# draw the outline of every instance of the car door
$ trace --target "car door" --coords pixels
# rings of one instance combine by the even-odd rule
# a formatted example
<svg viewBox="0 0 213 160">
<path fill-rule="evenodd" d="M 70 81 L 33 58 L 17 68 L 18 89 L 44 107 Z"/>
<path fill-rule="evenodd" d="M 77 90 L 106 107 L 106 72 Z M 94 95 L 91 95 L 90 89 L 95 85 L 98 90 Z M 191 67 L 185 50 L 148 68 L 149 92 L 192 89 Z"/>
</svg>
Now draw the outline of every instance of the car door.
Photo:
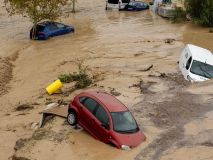
<svg viewBox="0 0 213 160">
<path fill-rule="evenodd" d="M 80 102 L 79 117 L 83 126 L 92 134 L 96 133 L 95 132 L 94 126 L 95 120 L 95 118 L 94 113 L 98 105 L 98 103 L 93 99 L 89 97 L 81 97 L 79 100 Z"/>
<path fill-rule="evenodd" d="M 95 133 L 98 138 L 102 141 L 106 143 L 108 142 L 109 138 L 110 123 L 108 114 L 106 110 L 99 104 L 98 105 L 97 109 L 96 109 L 94 114 L 95 116 L 95 123 L 94 128 L 96 132 Z"/>
</svg>

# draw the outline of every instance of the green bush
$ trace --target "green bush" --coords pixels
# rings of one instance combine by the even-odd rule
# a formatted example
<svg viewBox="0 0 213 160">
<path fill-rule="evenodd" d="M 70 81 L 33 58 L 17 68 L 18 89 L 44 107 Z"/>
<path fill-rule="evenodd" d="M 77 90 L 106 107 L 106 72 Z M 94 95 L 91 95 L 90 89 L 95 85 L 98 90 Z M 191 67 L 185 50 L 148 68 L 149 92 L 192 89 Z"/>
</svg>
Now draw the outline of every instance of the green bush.
<svg viewBox="0 0 213 160">
<path fill-rule="evenodd" d="M 69 83 L 75 81 L 76 81 L 75 88 L 78 89 L 82 89 L 87 87 L 91 85 L 92 83 L 92 78 L 88 75 L 87 70 L 88 72 L 88 68 L 83 66 L 80 63 L 78 66 L 78 72 L 76 72 L 68 74 L 63 74 L 58 77 L 59 78 L 61 82 L 65 83 Z"/>
<path fill-rule="evenodd" d="M 176 8 L 174 11 L 173 15 L 175 16 L 172 18 L 172 22 L 176 23 L 177 22 L 181 22 L 186 20 L 186 11 L 181 8 Z"/>
<path fill-rule="evenodd" d="M 187 13 L 191 16 L 194 21 L 199 23 L 200 24 L 204 26 L 211 27 L 213 26 L 213 0 L 186 0 L 186 9 Z"/>
</svg>

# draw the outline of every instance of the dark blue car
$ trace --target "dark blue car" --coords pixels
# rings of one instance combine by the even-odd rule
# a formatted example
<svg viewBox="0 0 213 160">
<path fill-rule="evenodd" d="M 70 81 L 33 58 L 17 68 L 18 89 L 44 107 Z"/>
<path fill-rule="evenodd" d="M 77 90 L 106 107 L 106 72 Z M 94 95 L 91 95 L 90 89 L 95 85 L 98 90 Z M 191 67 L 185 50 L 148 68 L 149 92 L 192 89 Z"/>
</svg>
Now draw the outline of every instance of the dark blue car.
<svg viewBox="0 0 213 160">
<path fill-rule="evenodd" d="M 149 5 L 144 2 L 138 1 L 132 1 L 130 2 L 126 5 L 124 9 L 120 9 L 122 10 L 127 11 L 140 11 L 144 10 L 149 9 Z"/>
<path fill-rule="evenodd" d="M 37 27 L 33 27 L 30 32 L 30 39 L 41 40 L 46 40 L 50 37 L 58 36 L 61 35 L 66 34 L 72 32 L 74 32 L 74 27 L 66 25 L 56 22 L 45 21 L 45 22 L 38 23 L 36 26 Z"/>
</svg>

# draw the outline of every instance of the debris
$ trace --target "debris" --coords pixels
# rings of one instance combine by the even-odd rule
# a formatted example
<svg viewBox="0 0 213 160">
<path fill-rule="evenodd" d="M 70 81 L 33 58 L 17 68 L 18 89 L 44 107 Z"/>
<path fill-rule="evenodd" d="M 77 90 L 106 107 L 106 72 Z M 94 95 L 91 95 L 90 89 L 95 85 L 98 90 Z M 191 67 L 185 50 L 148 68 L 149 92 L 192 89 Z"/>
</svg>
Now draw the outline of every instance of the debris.
<svg viewBox="0 0 213 160">
<path fill-rule="evenodd" d="M 55 116 L 59 116 L 65 118 L 66 118 L 68 113 L 67 114 L 68 109 L 67 106 L 62 106 L 60 107 L 58 103 L 53 103 L 48 106 L 47 107 L 42 113 L 41 119 L 38 126 L 39 126 L 40 129 L 47 121 L 51 119 Z"/>
<path fill-rule="evenodd" d="M 209 28 L 209 33 L 213 33 L 213 28 L 211 28 L 210 30 Z"/>
<path fill-rule="evenodd" d="M 31 104 L 33 105 L 41 105 L 39 103 L 35 102 L 33 103 Z"/>
<path fill-rule="evenodd" d="M 29 140 L 27 139 L 21 139 L 23 138 L 19 139 L 16 141 L 15 147 L 14 145 L 14 150 L 16 151 L 24 147 L 26 142 Z"/>
<path fill-rule="evenodd" d="M 153 69 L 153 64 L 147 64 L 149 65 L 145 66 L 141 69 L 138 71 L 143 71 L 144 72 L 149 71 L 152 67 Z"/>
<path fill-rule="evenodd" d="M 141 80 L 138 84 L 134 84 L 128 88 L 135 87 L 136 87 L 140 89 L 141 91 L 141 93 L 148 94 L 152 94 L 155 93 L 149 90 L 149 89 L 151 86 L 152 85 L 156 83 L 157 82 L 152 82 L 150 81 L 146 83 L 145 84 L 143 80 Z"/>
<path fill-rule="evenodd" d="M 175 42 L 175 39 L 171 39 L 169 38 L 165 40 L 165 43 L 171 44 L 174 40 Z"/>
<path fill-rule="evenodd" d="M 32 138 L 34 140 L 40 140 L 45 139 L 43 138 L 47 136 L 47 131 L 43 129 L 39 129 L 41 130 L 37 130 L 33 133 Z"/>
<path fill-rule="evenodd" d="M 55 81 L 46 88 L 46 92 L 47 91 L 49 95 L 51 95 L 55 93 L 61 93 L 61 89 L 63 86 L 62 81 L 61 83 L 60 79 L 59 79 Z"/>
<path fill-rule="evenodd" d="M 34 122 L 34 123 L 31 124 L 31 129 L 38 129 L 39 127 L 39 123 Z"/>
<path fill-rule="evenodd" d="M 88 75 L 87 71 L 88 73 L 88 68 L 84 66 L 81 64 L 79 64 L 78 67 L 78 72 L 74 72 L 69 74 L 63 74 L 58 77 L 63 83 L 68 83 L 76 81 L 75 85 L 75 89 L 81 89 L 85 88 L 89 86 L 93 83 L 92 78 Z"/>
<path fill-rule="evenodd" d="M 120 96 L 122 94 L 114 89 L 116 88 L 112 88 L 110 91 L 111 94 L 115 96 Z"/>
<path fill-rule="evenodd" d="M 15 110 L 18 111 L 28 110 L 32 110 L 34 107 L 27 104 L 24 104 L 17 106 Z"/>
<path fill-rule="evenodd" d="M 18 157 L 15 155 L 14 155 L 10 158 L 13 160 L 30 160 L 30 159 L 23 157 Z"/>
<path fill-rule="evenodd" d="M 48 110 L 59 106 L 59 104 L 57 103 L 51 103 L 49 104 L 48 104 L 44 110 Z"/>
<path fill-rule="evenodd" d="M 213 142 L 206 142 L 201 144 L 202 146 L 213 147 Z"/>
</svg>

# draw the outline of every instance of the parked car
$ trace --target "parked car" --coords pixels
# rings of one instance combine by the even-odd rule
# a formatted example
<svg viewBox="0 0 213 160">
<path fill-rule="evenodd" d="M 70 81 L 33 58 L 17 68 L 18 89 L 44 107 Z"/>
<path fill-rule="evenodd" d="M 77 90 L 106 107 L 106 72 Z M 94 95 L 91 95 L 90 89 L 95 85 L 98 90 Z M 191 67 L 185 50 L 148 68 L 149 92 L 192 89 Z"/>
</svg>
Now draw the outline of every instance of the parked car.
<svg viewBox="0 0 213 160">
<path fill-rule="evenodd" d="M 94 137 L 99 140 L 105 143 L 111 144 L 115 146 L 120 149 L 127 149 L 138 146 L 142 142 L 145 140 L 145 136 L 139 128 L 137 123 L 131 113 L 124 104 L 110 94 L 103 92 L 89 91 L 91 92 L 85 92 L 78 95 L 73 100 L 70 104 L 68 108 L 68 113 L 67 120 L 70 125 L 76 125 L 77 123 L 80 125 Z"/>
<path fill-rule="evenodd" d="M 46 21 L 44 22 L 38 23 L 34 28 L 33 26 L 30 32 L 30 39 L 42 40 L 46 40 L 50 37 L 58 36 L 61 35 L 66 34 L 72 32 L 74 32 L 74 27 L 62 24 L 62 23 Z"/>
<path fill-rule="evenodd" d="M 144 10 L 149 9 L 149 5 L 147 3 L 139 1 L 132 1 L 130 2 L 122 9 L 119 10 L 130 11 L 140 11 Z"/>
<path fill-rule="evenodd" d="M 190 44 L 189 44 L 183 49 L 179 62 L 179 67 L 185 79 L 193 82 L 194 81 L 204 81 L 213 78 L 213 56 L 212 52 L 206 49 Z"/>
<path fill-rule="evenodd" d="M 124 7 L 131 1 L 129 0 L 107 0 L 106 3 L 106 10 L 114 10 L 117 9 L 115 10 L 124 9 Z"/>
</svg>

